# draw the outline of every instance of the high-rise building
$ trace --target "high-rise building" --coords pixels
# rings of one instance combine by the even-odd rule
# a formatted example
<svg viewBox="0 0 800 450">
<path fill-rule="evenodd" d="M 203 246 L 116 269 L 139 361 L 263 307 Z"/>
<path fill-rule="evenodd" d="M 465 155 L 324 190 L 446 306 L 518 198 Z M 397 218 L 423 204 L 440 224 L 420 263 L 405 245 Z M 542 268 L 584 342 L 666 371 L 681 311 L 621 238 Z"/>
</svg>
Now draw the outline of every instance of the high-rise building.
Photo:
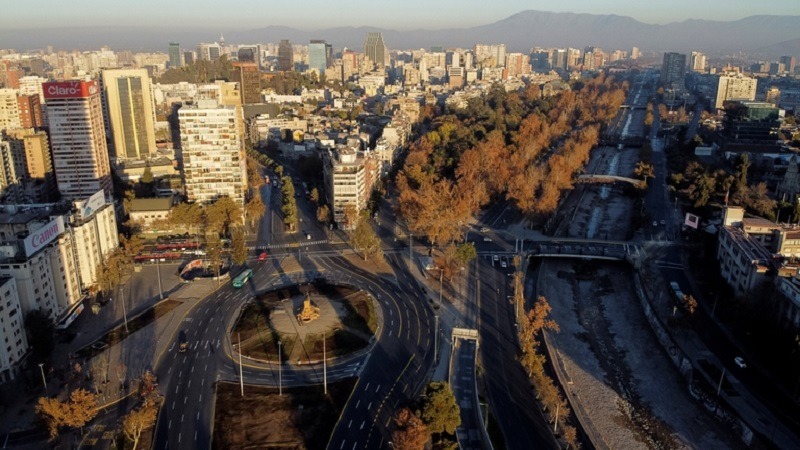
<svg viewBox="0 0 800 450">
<path fill-rule="evenodd" d="M 169 68 L 178 68 L 182 66 L 182 57 L 181 53 L 180 44 L 176 42 L 170 42 L 169 45 L 168 55 L 169 57 Z"/>
<path fill-rule="evenodd" d="M 639 58 L 640 56 L 640 49 L 637 47 L 632 47 L 631 53 L 630 55 L 630 59 L 635 60 Z"/>
<path fill-rule="evenodd" d="M 364 42 L 364 54 L 373 64 L 379 67 L 385 67 L 387 64 L 388 51 L 383 40 L 382 33 L 378 32 L 368 32 Z"/>
<path fill-rule="evenodd" d="M 328 204 L 332 206 L 333 217 L 338 226 L 345 228 L 354 227 L 354 219 L 366 206 L 380 171 L 380 163 L 369 154 L 363 153 L 351 148 L 339 148 L 323 155 L 323 172 L 328 200 Z M 347 218 L 348 209 L 353 213 L 354 217 Z"/>
<path fill-rule="evenodd" d="M 320 74 L 324 74 L 326 68 L 330 65 L 330 60 L 328 50 L 331 47 L 323 40 L 311 40 L 309 46 L 309 70 L 316 70 Z"/>
<path fill-rule="evenodd" d="M 258 64 L 260 61 L 258 46 L 256 45 L 248 45 L 246 46 L 239 46 L 237 53 L 237 60 L 240 62 L 249 63 L 253 63 Z"/>
<path fill-rule="evenodd" d="M 178 112 L 183 160 L 184 176 L 187 197 L 190 201 L 203 202 L 211 202 L 222 196 L 227 196 L 240 205 L 244 205 L 244 195 L 247 185 L 247 180 L 242 142 L 240 136 L 241 108 L 231 107 L 218 107 L 214 101 L 199 101 L 192 107 L 183 106 Z"/>
<path fill-rule="evenodd" d="M 194 63 L 195 59 L 195 53 L 192 51 L 184 51 L 183 54 L 183 58 L 184 64 L 189 65 Z"/>
<path fill-rule="evenodd" d="M 706 60 L 706 56 L 702 53 L 698 51 L 692 51 L 690 58 L 690 70 L 697 72 L 705 72 Z"/>
<path fill-rule="evenodd" d="M 105 137 L 102 104 L 99 86 L 96 80 L 90 81 L 75 81 L 49 82 L 44 84 L 44 93 L 47 104 L 52 154 L 58 188 L 62 196 L 70 200 L 84 199 L 102 189 L 108 194 L 112 194 L 113 190 L 109 160 L 109 154 Z"/>
<path fill-rule="evenodd" d="M 141 159 L 149 157 L 156 152 L 154 104 L 149 76 L 145 69 L 115 69 L 102 71 L 102 84 L 107 113 L 108 125 L 113 139 L 111 149 L 112 154 L 120 159 Z"/>
<path fill-rule="evenodd" d="M 754 101 L 756 94 L 757 80 L 754 78 L 747 77 L 740 73 L 727 73 L 719 77 L 717 93 L 715 104 L 715 109 L 723 109 L 725 101 L 737 100 L 750 101 Z"/>
<path fill-rule="evenodd" d="M 0 131 L 6 129 L 21 128 L 19 105 L 17 98 L 17 91 L 14 89 L 0 89 Z"/>
<path fill-rule="evenodd" d="M 26 185 L 26 191 L 30 191 L 30 197 L 37 202 L 47 202 L 54 198 L 56 191 L 56 181 L 48 141 L 47 134 L 43 131 L 38 131 L 29 128 L 12 130 L 7 133 L 9 141 L 17 175 Z M 28 180 L 32 181 L 31 186 L 27 185 Z"/>
<path fill-rule="evenodd" d="M 293 70 L 294 65 L 293 60 L 293 48 L 291 42 L 285 39 L 280 41 L 278 49 L 278 66 L 279 70 L 284 71 L 289 71 Z"/>
<path fill-rule="evenodd" d="M 260 74 L 257 64 L 252 62 L 235 62 L 232 64 L 234 70 L 233 77 L 239 84 L 239 90 L 241 97 L 241 104 L 251 104 L 262 103 L 260 81 Z"/>
<path fill-rule="evenodd" d="M 31 94 L 27 95 L 17 95 L 20 118 L 20 126 L 23 128 L 39 128 L 43 127 L 42 109 L 39 96 L 35 94 Z"/>
<path fill-rule="evenodd" d="M 221 57 L 222 51 L 220 44 L 215 42 L 216 43 L 202 43 L 198 44 L 197 49 L 197 59 L 204 60 L 215 61 Z"/>
<path fill-rule="evenodd" d="M 505 65 L 507 73 L 507 77 L 512 78 L 518 78 L 524 75 L 530 75 L 531 69 L 530 59 L 528 55 L 520 53 L 507 53 L 506 58 Z"/>
<path fill-rule="evenodd" d="M 19 182 L 16 169 L 17 169 L 12 152 L 10 143 L 6 140 L 0 139 L 0 197 L 4 199 L 8 198 L 12 198 L 15 203 L 20 202 L 18 195 L 19 191 Z"/>
<path fill-rule="evenodd" d="M 684 75 L 686 64 L 686 55 L 673 52 L 666 52 L 663 57 L 663 62 L 661 70 L 661 82 L 666 86 L 674 88 L 683 86 Z"/>
<path fill-rule="evenodd" d="M 796 66 L 796 60 L 794 56 L 787 56 L 789 55 L 780 57 L 779 62 L 784 65 L 785 70 L 789 75 L 794 74 Z"/>
<path fill-rule="evenodd" d="M 2 276 L 0 280 L 0 295 L 3 300 L 3 307 L 0 311 L 0 333 L 0 339 L 4 340 L 4 345 L 0 346 L 0 383 L 4 383 L 15 379 L 19 373 L 20 365 L 28 351 L 28 344 L 19 297 L 16 280 L 12 277 Z"/>
<path fill-rule="evenodd" d="M 480 44 L 476 44 L 474 48 L 475 60 L 476 64 L 483 68 L 502 67 L 505 62 L 506 48 L 505 44 L 490 45 Z"/>
</svg>

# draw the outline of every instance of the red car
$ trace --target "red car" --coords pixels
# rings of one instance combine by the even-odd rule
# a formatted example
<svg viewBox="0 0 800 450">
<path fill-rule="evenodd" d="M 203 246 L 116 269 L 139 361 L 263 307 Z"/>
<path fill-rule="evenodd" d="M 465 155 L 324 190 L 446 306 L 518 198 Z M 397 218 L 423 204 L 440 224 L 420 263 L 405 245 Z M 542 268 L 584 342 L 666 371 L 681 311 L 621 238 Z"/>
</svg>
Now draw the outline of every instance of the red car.
<svg viewBox="0 0 800 450">
<path fill-rule="evenodd" d="M 265 261 L 267 258 L 267 252 L 262 252 L 258 258 L 259 261 Z"/>
</svg>

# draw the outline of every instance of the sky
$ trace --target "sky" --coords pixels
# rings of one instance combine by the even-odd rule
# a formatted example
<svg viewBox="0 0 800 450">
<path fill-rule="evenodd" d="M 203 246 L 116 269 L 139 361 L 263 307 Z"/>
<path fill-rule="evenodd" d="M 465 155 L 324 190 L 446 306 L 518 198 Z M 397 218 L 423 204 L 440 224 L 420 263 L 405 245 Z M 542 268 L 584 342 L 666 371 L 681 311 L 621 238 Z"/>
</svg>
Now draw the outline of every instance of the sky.
<svg viewBox="0 0 800 450">
<path fill-rule="evenodd" d="M 371 26 L 395 30 L 458 28 L 492 23 L 524 10 L 533 9 L 545 11 L 625 15 L 646 23 L 661 24 L 689 19 L 734 20 L 753 15 L 800 15 L 800 0 L 675 0 L 663 1 L 641 0 L 336 0 L 277 1 L 273 0 L 44 0 L 33 1 L 1 0 L 0 28 L 12 29 L 45 28 L 67 26 L 82 27 L 96 25 L 177 27 L 218 27 L 220 31 L 250 29 L 276 25 L 308 30 L 345 26 Z"/>
</svg>

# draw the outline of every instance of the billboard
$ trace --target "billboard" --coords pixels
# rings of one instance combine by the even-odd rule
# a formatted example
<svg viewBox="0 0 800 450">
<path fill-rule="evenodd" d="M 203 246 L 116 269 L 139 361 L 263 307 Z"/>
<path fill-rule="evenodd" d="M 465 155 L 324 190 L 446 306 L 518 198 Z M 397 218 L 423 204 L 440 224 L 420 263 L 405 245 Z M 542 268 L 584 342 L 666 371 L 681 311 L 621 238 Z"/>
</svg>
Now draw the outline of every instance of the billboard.
<svg viewBox="0 0 800 450">
<path fill-rule="evenodd" d="M 694 215 L 690 213 L 686 213 L 684 225 L 692 228 L 697 229 L 699 224 L 699 220 L 700 220 L 699 216 Z"/>
<path fill-rule="evenodd" d="M 26 256 L 30 256 L 51 242 L 65 231 L 65 226 L 63 216 L 57 216 L 43 227 L 33 232 L 24 239 L 24 247 Z"/>
<path fill-rule="evenodd" d="M 50 82 L 43 83 L 43 92 L 45 99 L 83 98 L 88 97 L 99 92 L 99 86 L 96 80 L 87 81 L 75 80 L 68 80 L 70 81 Z"/>
<path fill-rule="evenodd" d="M 78 212 L 81 219 L 85 219 L 90 217 L 100 208 L 105 205 L 105 199 L 104 190 L 101 189 L 86 200 L 82 202 L 77 202 Z"/>
</svg>

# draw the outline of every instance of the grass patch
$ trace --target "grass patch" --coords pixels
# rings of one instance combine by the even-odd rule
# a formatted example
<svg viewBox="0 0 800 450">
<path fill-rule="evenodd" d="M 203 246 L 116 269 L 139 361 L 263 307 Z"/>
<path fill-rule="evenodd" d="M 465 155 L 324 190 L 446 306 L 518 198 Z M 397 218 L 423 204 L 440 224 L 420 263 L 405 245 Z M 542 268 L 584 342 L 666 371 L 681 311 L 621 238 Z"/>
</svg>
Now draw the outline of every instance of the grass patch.
<svg viewBox="0 0 800 450">
<path fill-rule="evenodd" d="M 323 386 L 314 386 L 283 389 L 283 396 L 279 396 L 276 388 L 245 386 L 246 396 L 241 398 L 239 384 L 221 383 L 217 385 L 213 443 L 212 449 L 229 449 L 300 450 L 325 448 L 326 444 L 355 384 L 356 378 L 328 384 L 328 395 L 323 394 Z"/>
</svg>

